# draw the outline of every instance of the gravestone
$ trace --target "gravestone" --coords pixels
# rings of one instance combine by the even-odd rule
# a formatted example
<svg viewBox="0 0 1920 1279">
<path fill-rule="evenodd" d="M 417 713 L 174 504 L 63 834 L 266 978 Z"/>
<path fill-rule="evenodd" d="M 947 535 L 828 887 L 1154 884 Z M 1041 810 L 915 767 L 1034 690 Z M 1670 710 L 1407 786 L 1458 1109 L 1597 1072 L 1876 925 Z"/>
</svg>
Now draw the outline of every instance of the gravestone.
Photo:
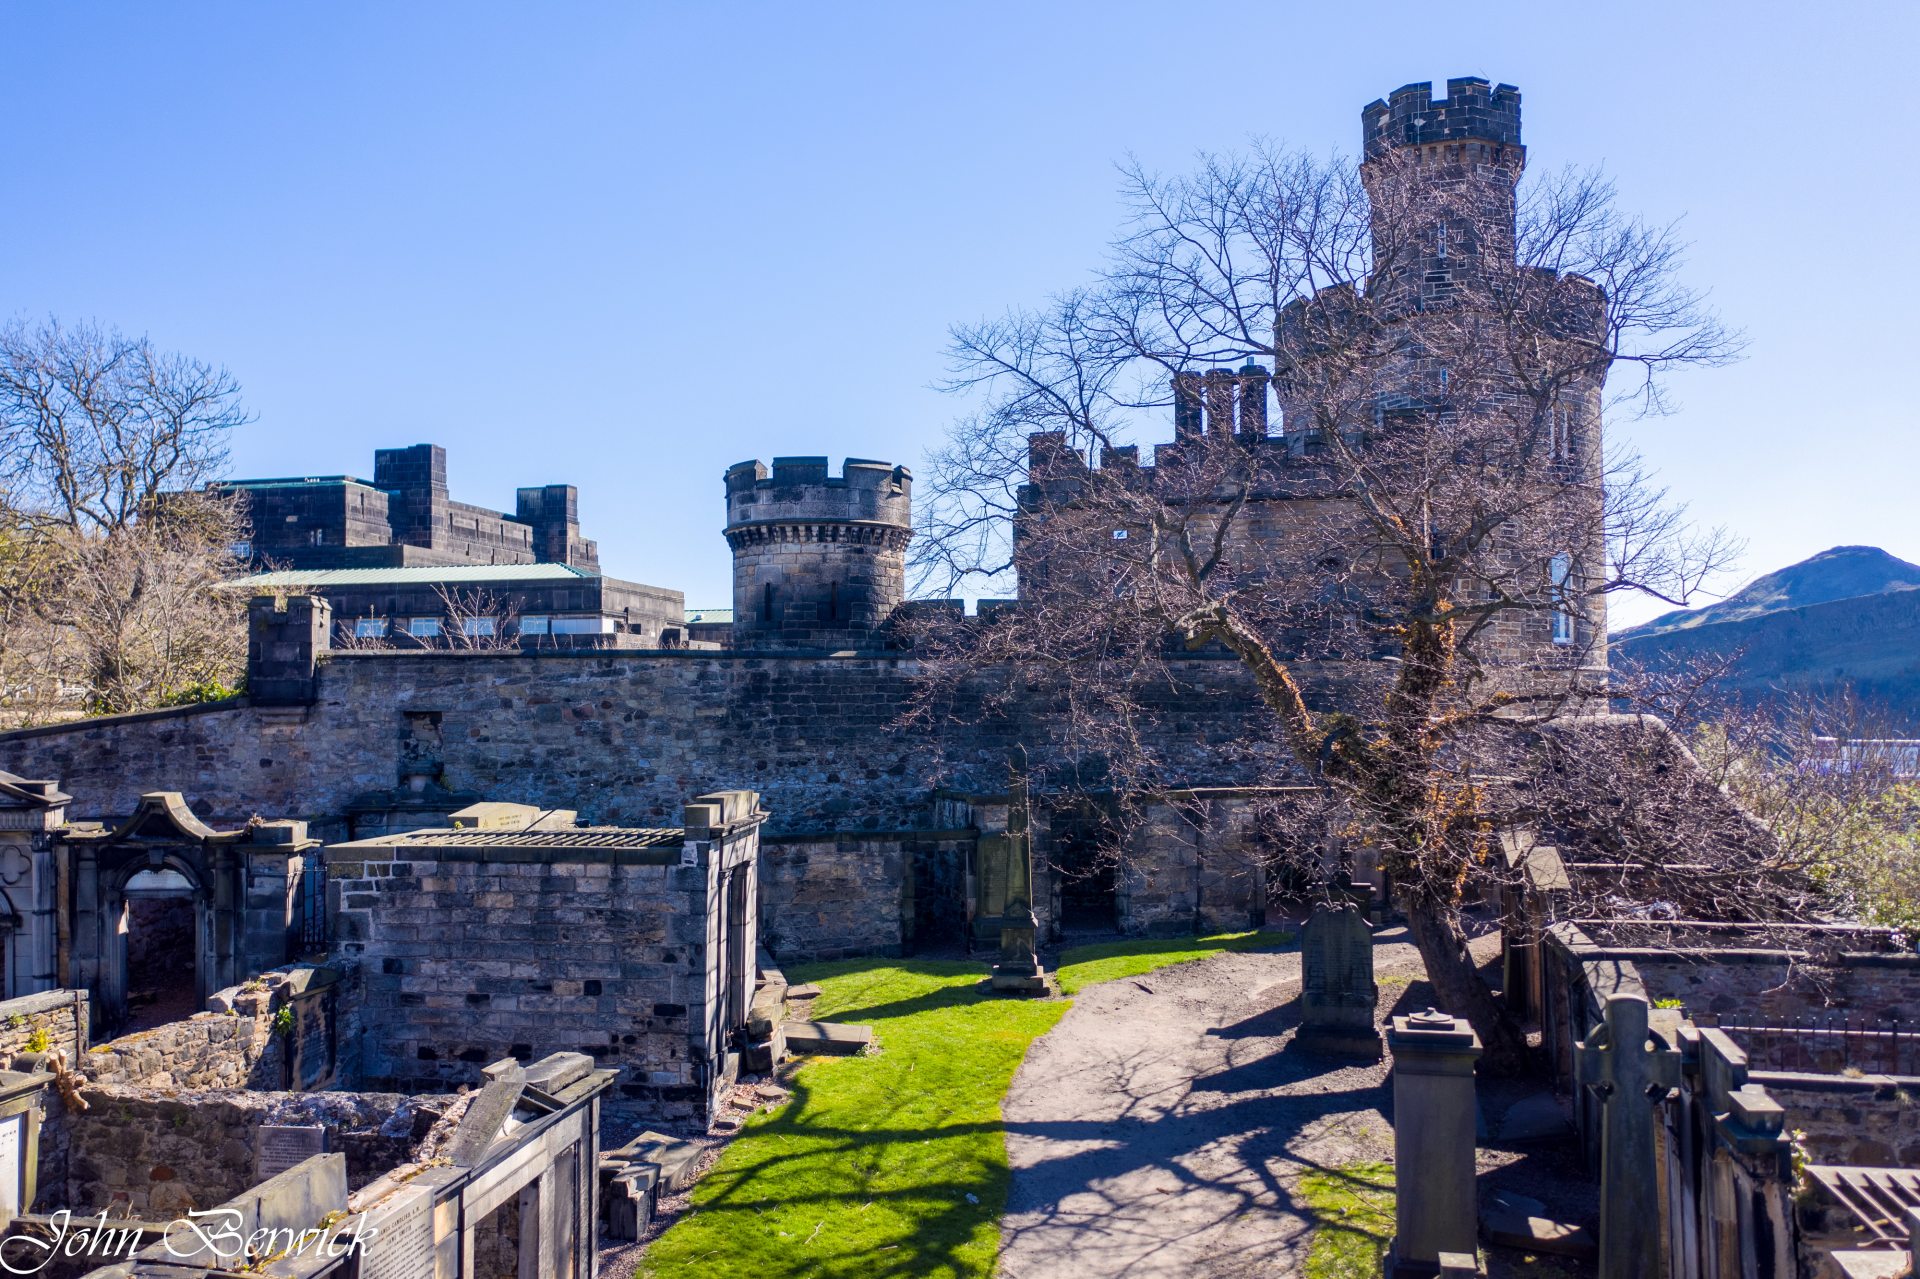
<svg viewBox="0 0 1920 1279">
<path fill-rule="evenodd" d="M 16 1215 L 25 1207 L 23 1191 L 24 1183 L 23 1169 L 25 1129 L 28 1121 L 25 1114 L 9 1116 L 0 1121 L 0 1215 Z"/>
<path fill-rule="evenodd" d="M 1664 1273 L 1660 1232 L 1649 1227 L 1660 1218 L 1654 1108 L 1680 1080 L 1680 1051 L 1649 1036 L 1649 1002 L 1639 994 L 1614 994 L 1608 998 L 1603 1023 L 1578 1047 L 1579 1080 L 1600 1099 L 1603 1108 L 1599 1248 L 1599 1279 L 1639 1279 Z"/>
<path fill-rule="evenodd" d="M 417 1279 L 434 1274 L 432 1213 L 434 1194 L 430 1187 L 407 1187 L 394 1194 L 373 1210 L 369 1222 L 376 1232 L 365 1240 L 359 1266 L 360 1279 Z"/>
<path fill-rule="evenodd" d="M 1379 849 L 1372 846 L 1361 846 L 1354 851 L 1350 876 L 1349 893 L 1369 921 L 1376 925 L 1380 924 L 1384 897 Z"/>
<path fill-rule="evenodd" d="M 1304 927 L 1302 942 L 1302 1019 L 1295 1043 L 1308 1051 L 1351 1055 L 1377 1060 L 1381 1055 L 1381 1036 L 1374 1020 L 1379 991 L 1374 977 L 1371 929 L 1357 908 L 1349 904 L 1341 908 L 1316 910 Z"/>
<path fill-rule="evenodd" d="M 284 1125 L 262 1124 L 256 1130 L 256 1179 L 269 1179 L 293 1168 L 314 1156 L 326 1152 L 326 1129 L 320 1125 Z"/>
</svg>

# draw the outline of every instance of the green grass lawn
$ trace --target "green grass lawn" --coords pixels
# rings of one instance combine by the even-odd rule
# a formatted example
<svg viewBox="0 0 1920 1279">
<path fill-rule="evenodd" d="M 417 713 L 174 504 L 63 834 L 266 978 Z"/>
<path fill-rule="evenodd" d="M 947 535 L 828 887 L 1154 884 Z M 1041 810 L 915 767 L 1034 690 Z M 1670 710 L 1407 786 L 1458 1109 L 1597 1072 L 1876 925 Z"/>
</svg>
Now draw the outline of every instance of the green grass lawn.
<svg viewBox="0 0 1920 1279">
<path fill-rule="evenodd" d="M 1333 1170 L 1306 1173 L 1300 1180 L 1299 1195 L 1303 1206 L 1313 1217 L 1315 1228 L 1303 1279 L 1376 1279 L 1394 1232 L 1394 1169 L 1386 1163 L 1364 1162 Z"/>
<path fill-rule="evenodd" d="M 778 1111 L 756 1116 L 693 1191 L 694 1210 L 649 1246 L 639 1274 L 663 1279 L 752 1276 L 756 1279 L 855 1276 L 962 1277 L 992 1274 L 1009 1177 L 1000 1102 L 1031 1041 L 1051 1028 L 1070 1006 L 1063 1000 L 1017 1000 L 988 994 L 983 963 L 864 959 L 793 968 L 789 979 L 819 984 L 816 1019 L 870 1024 L 880 1047 L 876 1056 L 807 1060 L 794 1075 L 792 1099 Z M 1058 976 L 1067 991 L 1232 949 L 1281 944 L 1283 935 L 1250 933 L 1084 947 L 1064 952 Z"/>
</svg>

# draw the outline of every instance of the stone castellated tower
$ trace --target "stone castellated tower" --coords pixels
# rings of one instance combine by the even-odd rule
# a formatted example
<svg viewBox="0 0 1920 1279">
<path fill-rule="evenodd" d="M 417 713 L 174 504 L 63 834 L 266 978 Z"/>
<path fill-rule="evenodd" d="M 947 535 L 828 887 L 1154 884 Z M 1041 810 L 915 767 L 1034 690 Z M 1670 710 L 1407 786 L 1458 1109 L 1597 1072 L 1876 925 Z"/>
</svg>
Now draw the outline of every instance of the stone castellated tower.
<svg viewBox="0 0 1920 1279">
<path fill-rule="evenodd" d="M 1490 87 L 1484 78 L 1449 79 L 1445 99 L 1432 98 L 1430 84 L 1408 84 L 1363 108 L 1363 179 L 1376 212 L 1373 257 L 1392 276 L 1392 284 L 1428 304 L 1445 301 L 1465 273 L 1497 255 L 1511 263 L 1514 251 L 1515 188 L 1526 162 L 1520 139 L 1520 92 L 1510 84 Z M 1382 230 L 1417 232 L 1411 244 L 1386 244 Z"/>
<path fill-rule="evenodd" d="M 825 457 L 774 458 L 772 469 L 757 461 L 738 463 L 725 473 L 728 519 L 725 533 L 734 555 L 734 648 L 741 650 L 848 650 L 874 647 L 875 633 L 905 598 L 905 550 L 911 537 L 910 502 L 911 475 L 905 467 L 861 459 L 847 458 L 840 477 L 830 477 Z"/>
</svg>

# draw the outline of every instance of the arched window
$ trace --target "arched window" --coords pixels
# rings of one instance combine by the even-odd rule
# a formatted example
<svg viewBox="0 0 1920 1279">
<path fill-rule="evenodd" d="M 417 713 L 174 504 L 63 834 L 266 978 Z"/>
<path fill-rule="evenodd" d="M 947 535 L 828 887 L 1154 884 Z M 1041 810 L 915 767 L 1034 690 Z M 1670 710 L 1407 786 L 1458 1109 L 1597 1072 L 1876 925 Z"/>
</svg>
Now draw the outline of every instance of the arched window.
<svg viewBox="0 0 1920 1279">
<path fill-rule="evenodd" d="M 761 607 L 761 620 L 769 622 L 773 620 L 773 607 L 774 589 L 771 583 L 763 585 L 763 595 Z"/>
</svg>

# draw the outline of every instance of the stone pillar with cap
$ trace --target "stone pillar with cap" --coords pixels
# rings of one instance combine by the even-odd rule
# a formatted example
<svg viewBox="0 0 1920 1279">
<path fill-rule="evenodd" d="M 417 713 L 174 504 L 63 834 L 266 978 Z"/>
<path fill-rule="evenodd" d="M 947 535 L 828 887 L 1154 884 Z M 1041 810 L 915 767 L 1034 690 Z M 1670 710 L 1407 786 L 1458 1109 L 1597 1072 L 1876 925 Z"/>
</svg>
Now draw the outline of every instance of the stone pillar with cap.
<svg viewBox="0 0 1920 1279">
<path fill-rule="evenodd" d="M 1474 1067 L 1483 1050 L 1481 1042 L 1468 1021 L 1431 1009 L 1410 1016 L 1393 1018 L 1387 1038 L 1393 1061 L 1396 1188 L 1395 1235 L 1386 1272 L 1392 1279 L 1428 1279 L 1441 1274 L 1459 1274 L 1459 1257 L 1476 1255 L 1475 1108 Z"/>
</svg>

